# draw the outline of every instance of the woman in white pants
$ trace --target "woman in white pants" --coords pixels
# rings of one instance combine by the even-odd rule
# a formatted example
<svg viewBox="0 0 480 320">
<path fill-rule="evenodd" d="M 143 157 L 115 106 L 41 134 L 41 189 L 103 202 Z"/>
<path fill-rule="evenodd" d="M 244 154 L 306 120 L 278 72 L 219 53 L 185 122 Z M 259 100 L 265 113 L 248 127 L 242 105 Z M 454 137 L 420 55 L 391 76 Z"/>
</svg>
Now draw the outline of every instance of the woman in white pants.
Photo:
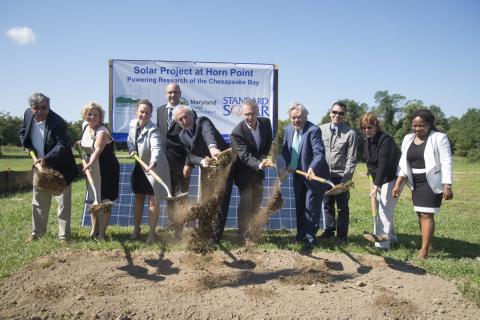
<svg viewBox="0 0 480 320">
<path fill-rule="evenodd" d="M 374 218 L 374 228 L 373 233 L 364 232 L 364 237 L 370 241 L 375 242 L 375 247 L 383 249 L 389 249 L 392 242 L 396 241 L 396 237 L 394 232 L 393 221 L 394 210 L 398 200 L 392 196 L 392 191 L 395 185 L 397 168 L 401 154 L 400 150 L 391 136 L 381 131 L 379 120 L 373 113 L 368 112 L 360 118 L 360 126 L 366 137 L 364 147 L 364 157 L 366 162 L 371 183 L 371 188 L 370 197 L 375 198 L 378 213 Z"/>
</svg>

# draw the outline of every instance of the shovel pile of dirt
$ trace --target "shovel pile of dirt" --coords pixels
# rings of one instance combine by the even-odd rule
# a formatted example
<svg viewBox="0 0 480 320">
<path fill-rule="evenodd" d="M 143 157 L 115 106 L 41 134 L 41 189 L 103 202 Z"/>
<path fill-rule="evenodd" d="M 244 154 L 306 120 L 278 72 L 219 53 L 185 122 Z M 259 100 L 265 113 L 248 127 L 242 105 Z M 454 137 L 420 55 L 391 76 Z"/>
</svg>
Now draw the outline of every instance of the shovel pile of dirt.
<svg viewBox="0 0 480 320">
<path fill-rule="evenodd" d="M 248 240 L 253 242 L 257 242 L 260 238 L 262 234 L 263 228 L 273 214 L 279 210 L 283 207 L 283 199 L 281 193 L 281 183 L 280 179 L 277 179 L 274 188 L 272 196 L 269 200 L 267 207 L 261 208 L 259 212 L 254 216 L 245 235 Z"/>
<path fill-rule="evenodd" d="M 217 160 L 214 167 L 202 168 L 202 177 L 201 182 L 202 194 L 202 198 L 200 202 L 195 204 L 185 201 L 179 202 L 175 207 L 175 213 L 172 218 L 171 225 L 180 225 L 182 226 L 191 222 L 196 222 L 196 226 L 190 239 L 188 247 L 195 252 L 202 253 L 212 252 L 213 248 L 213 244 L 212 237 L 214 228 L 218 223 L 218 218 L 221 213 L 221 209 L 225 194 L 226 187 L 233 164 L 233 159 L 231 149 L 227 149 Z"/>
</svg>

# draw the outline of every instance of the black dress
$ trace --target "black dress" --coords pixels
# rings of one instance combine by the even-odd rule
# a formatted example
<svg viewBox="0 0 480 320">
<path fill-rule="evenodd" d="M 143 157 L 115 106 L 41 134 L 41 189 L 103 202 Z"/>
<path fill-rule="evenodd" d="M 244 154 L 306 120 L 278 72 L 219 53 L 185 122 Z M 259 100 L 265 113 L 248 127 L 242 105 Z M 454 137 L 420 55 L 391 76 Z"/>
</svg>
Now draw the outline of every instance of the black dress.
<svg viewBox="0 0 480 320">
<path fill-rule="evenodd" d="M 442 201 L 442 193 L 438 194 L 434 193 L 427 181 L 425 167 L 424 153 L 427 139 L 423 143 L 416 145 L 413 140 L 407 151 L 407 159 L 412 169 L 413 184 L 412 199 L 415 211 L 417 212 L 432 213 L 438 212 Z"/>
</svg>

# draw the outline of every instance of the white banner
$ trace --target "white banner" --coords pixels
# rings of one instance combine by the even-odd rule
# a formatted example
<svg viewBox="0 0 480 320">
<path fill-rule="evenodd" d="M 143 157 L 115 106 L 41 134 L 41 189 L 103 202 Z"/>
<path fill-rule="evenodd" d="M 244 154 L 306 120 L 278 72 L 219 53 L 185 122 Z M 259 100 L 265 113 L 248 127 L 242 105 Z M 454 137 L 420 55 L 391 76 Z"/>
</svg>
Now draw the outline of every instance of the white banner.
<svg viewBox="0 0 480 320">
<path fill-rule="evenodd" d="M 255 99 L 259 106 L 260 116 L 269 117 L 274 123 L 274 64 L 251 64 L 195 62 L 150 61 L 136 60 L 111 60 L 111 97 L 112 104 L 110 112 L 113 132 L 116 141 L 125 141 L 128 134 L 128 124 L 135 116 L 135 105 L 138 100 L 146 98 L 151 101 L 155 109 L 152 115 L 152 121 L 156 123 L 156 108 L 167 103 L 165 95 L 165 86 L 173 82 L 179 83 L 182 93 L 181 103 L 188 105 L 194 109 L 199 116 L 206 116 L 211 119 L 217 128 L 223 135 L 228 136 L 232 130 L 242 119 L 240 106 L 246 99 Z"/>
</svg>

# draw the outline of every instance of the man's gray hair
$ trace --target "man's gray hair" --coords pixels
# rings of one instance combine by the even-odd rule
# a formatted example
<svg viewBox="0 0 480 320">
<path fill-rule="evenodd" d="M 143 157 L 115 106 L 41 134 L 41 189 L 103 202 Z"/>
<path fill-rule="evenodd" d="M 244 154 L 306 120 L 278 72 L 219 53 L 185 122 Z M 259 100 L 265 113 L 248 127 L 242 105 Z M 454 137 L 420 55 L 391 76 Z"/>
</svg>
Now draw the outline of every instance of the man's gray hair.
<svg viewBox="0 0 480 320">
<path fill-rule="evenodd" d="M 245 101 L 242 104 L 242 109 L 244 105 L 250 106 L 250 107 L 254 108 L 256 114 L 260 113 L 259 112 L 259 107 L 257 103 L 254 99 L 249 99 Z"/>
<path fill-rule="evenodd" d="M 39 92 L 35 92 L 29 97 L 28 101 L 31 108 L 32 107 L 46 104 L 50 109 L 50 98 Z"/>
<path fill-rule="evenodd" d="M 291 111 L 296 110 L 300 111 L 301 115 L 305 118 L 303 119 L 307 119 L 309 113 L 305 106 L 303 104 L 295 102 L 295 103 L 292 104 L 288 110 L 288 114 L 290 117 Z"/>
<path fill-rule="evenodd" d="M 173 116 L 176 122 L 177 120 L 177 114 L 182 110 L 187 110 L 187 112 L 193 119 L 194 113 L 194 112 L 192 108 L 186 105 L 179 105 L 175 107 L 173 111 Z"/>
</svg>

